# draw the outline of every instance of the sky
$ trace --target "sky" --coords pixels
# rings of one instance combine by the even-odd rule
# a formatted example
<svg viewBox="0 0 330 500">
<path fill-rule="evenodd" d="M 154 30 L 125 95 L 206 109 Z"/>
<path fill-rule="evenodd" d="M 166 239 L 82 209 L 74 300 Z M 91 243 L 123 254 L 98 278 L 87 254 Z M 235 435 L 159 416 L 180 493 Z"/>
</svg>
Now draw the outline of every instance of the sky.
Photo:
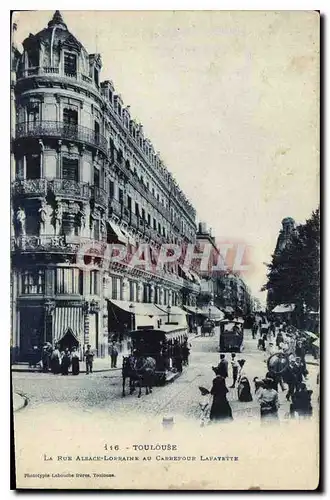
<svg viewBox="0 0 330 500">
<path fill-rule="evenodd" d="M 254 295 L 265 302 L 265 294 L 259 290 L 266 281 L 266 262 L 270 262 L 283 217 L 291 216 L 299 223 L 304 222 L 319 205 L 319 17 L 315 12 L 295 11 L 61 11 L 68 28 L 81 42 L 89 53 L 100 52 L 103 64 L 101 80 L 112 80 L 125 105 L 130 105 L 131 116 L 143 124 L 145 136 L 149 138 L 197 211 L 197 220 L 206 222 L 218 242 L 246 243 L 249 269 L 243 276 Z M 18 22 L 17 45 L 31 33 L 35 33 L 46 27 L 54 12 L 49 11 L 19 12 L 14 19 Z"/>
</svg>

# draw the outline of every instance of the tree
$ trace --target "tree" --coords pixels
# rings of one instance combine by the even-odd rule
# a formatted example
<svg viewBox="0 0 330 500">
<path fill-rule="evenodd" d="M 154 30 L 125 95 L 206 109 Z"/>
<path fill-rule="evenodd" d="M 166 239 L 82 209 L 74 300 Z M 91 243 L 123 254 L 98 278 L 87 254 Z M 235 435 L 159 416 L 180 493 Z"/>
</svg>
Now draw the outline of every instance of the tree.
<svg viewBox="0 0 330 500">
<path fill-rule="evenodd" d="M 278 304 L 295 304 L 298 323 L 301 323 L 305 310 L 319 310 L 320 256 L 320 219 L 319 210 L 316 210 L 306 222 L 298 227 L 296 233 L 292 235 L 291 240 L 281 252 L 275 253 L 272 257 L 272 262 L 268 264 L 267 283 L 262 290 L 268 290 L 268 305 L 271 309 Z"/>
</svg>

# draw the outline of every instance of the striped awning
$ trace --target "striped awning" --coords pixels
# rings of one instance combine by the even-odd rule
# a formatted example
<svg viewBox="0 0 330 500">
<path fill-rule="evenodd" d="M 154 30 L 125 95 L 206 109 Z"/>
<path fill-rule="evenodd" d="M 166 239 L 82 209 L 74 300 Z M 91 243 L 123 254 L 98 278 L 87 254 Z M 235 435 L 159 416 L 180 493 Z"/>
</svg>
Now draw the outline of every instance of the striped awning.
<svg viewBox="0 0 330 500">
<path fill-rule="evenodd" d="M 83 313 L 81 307 L 62 307 L 60 306 L 55 308 L 53 318 L 53 323 L 54 341 L 59 340 L 66 332 L 70 327 L 73 333 L 79 340 L 83 340 Z"/>
</svg>

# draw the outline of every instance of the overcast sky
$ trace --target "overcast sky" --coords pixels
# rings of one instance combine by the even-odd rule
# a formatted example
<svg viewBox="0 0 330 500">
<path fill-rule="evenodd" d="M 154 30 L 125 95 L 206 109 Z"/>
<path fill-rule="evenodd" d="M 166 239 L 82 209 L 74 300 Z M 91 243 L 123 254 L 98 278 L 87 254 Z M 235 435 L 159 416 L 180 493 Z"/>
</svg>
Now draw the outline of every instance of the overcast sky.
<svg viewBox="0 0 330 500">
<path fill-rule="evenodd" d="M 100 52 L 103 63 L 101 80 L 111 79 L 126 105 L 131 105 L 131 115 L 144 125 L 145 135 L 150 138 L 165 163 L 197 210 L 198 219 L 207 222 L 219 242 L 238 241 L 249 245 L 252 265 L 245 278 L 253 293 L 264 301 L 265 295 L 259 292 L 266 279 L 265 262 L 269 262 L 284 217 L 290 216 L 303 223 L 318 206 L 319 130 L 318 116 L 319 84 L 319 22 L 317 14 L 312 12 L 234 12 L 226 11 L 184 12 L 162 11 L 155 12 L 61 11 L 69 30 L 82 42 L 89 53 Z M 17 42 L 47 26 L 53 11 L 19 12 Z"/>
</svg>

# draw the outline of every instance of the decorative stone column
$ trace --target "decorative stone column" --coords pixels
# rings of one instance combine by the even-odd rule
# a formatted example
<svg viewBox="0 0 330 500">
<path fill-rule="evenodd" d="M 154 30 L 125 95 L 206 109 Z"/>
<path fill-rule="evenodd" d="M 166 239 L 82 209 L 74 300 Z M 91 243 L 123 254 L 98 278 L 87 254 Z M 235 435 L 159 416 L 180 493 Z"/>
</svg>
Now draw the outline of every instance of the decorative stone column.
<svg viewBox="0 0 330 500">
<path fill-rule="evenodd" d="M 44 342 L 48 342 L 53 343 L 52 332 L 52 319 L 53 313 L 55 309 L 55 301 L 50 299 L 46 300 L 44 305 L 45 309 L 44 326 Z"/>
<path fill-rule="evenodd" d="M 155 285 L 151 284 L 150 287 L 150 303 L 154 303 L 155 299 Z"/>
<path fill-rule="evenodd" d="M 159 305 L 163 305 L 164 301 L 164 289 L 161 287 L 159 287 L 159 298 L 158 296 L 159 301 Z"/>
<path fill-rule="evenodd" d="M 137 302 L 143 302 L 143 286 L 142 282 L 138 282 L 137 285 Z"/>
<path fill-rule="evenodd" d="M 125 276 L 122 281 L 122 299 L 128 301 L 129 299 L 129 282 L 127 278 Z"/>
<path fill-rule="evenodd" d="M 169 290 L 168 295 L 168 305 L 172 306 L 173 304 L 173 291 L 171 290 Z"/>
<path fill-rule="evenodd" d="M 86 301 L 83 306 L 84 324 L 84 346 L 86 347 L 89 343 L 89 303 Z"/>
</svg>

